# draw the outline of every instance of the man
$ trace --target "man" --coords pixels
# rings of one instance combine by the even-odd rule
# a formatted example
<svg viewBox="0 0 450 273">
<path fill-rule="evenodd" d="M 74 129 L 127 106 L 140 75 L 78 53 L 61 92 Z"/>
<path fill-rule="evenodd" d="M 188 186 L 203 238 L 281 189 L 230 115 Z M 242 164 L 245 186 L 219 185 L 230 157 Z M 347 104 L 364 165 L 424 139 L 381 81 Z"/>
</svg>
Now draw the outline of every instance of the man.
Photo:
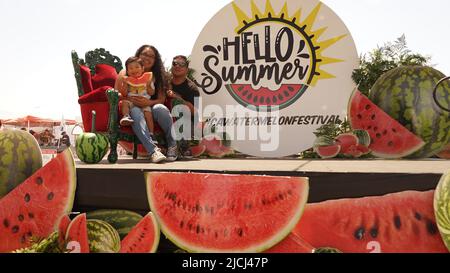
<svg viewBox="0 0 450 273">
<path fill-rule="evenodd" d="M 194 123 L 194 115 L 197 110 L 195 107 L 195 99 L 199 97 L 199 92 L 197 86 L 188 78 L 189 66 L 189 62 L 186 56 L 182 55 L 178 55 L 173 58 L 172 66 L 171 71 L 171 89 L 167 90 L 167 95 L 172 101 L 172 106 L 179 104 L 183 104 L 189 108 L 191 115 L 191 138 L 193 135 Z M 192 157 L 188 142 L 184 138 L 180 142 L 180 149 L 183 156 L 187 158 Z"/>
<path fill-rule="evenodd" d="M 61 134 L 61 145 L 65 145 L 66 147 L 70 147 L 71 145 L 70 138 L 64 130 Z"/>
</svg>

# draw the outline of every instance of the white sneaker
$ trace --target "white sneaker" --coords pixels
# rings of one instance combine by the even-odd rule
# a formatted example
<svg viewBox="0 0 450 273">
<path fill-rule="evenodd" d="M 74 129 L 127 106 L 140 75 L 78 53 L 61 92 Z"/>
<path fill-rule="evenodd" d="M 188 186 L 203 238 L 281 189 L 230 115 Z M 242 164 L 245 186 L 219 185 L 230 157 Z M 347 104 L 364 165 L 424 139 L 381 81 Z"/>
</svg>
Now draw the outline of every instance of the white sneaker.
<svg viewBox="0 0 450 273">
<path fill-rule="evenodd" d="M 176 161 L 178 157 L 178 149 L 177 145 L 175 145 L 173 146 L 168 148 L 167 153 L 167 161 L 172 162 L 172 161 Z"/>
<path fill-rule="evenodd" d="M 120 120 L 119 124 L 123 126 L 128 126 L 132 124 L 133 122 L 134 124 L 134 120 L 128 115 L 125 116 Z"/>
<path fill-rule="evenodd" d="M 151 156 L 150 157 L 152 163 L 159 163 L 167 159 L 165 155 L 161 153 L 159 148 L 155 148 L 155 150 Z"/>
</svg>

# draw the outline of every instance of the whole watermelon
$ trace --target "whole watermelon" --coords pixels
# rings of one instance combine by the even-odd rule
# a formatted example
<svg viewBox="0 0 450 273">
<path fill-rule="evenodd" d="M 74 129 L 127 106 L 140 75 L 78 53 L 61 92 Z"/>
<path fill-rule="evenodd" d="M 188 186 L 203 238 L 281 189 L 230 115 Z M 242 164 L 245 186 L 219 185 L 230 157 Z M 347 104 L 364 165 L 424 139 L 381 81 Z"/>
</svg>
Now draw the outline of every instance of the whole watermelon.
<svg viewBox="0 0 450 273">
<path fill-rule="evenodd" d="M 76 141 L 76 153 L 79 159 L 84 162 L 90 164 L 94 164 L 100 162 L 106 154 L 108 150 L 109 144 L 108 138 L 100 133 L 94 133 L 83 133 L 77 136 Z"/>
<path fill-rule="evenodd" d="M 42 167 L 42 154 L 36 139 L 28 132 L 20 130 L 5 130 L 0 132 L 0 199 L 29 177 L 36 171 Z"/>
<path fill-rule="evenodd" d="M 391 70 L 382 75 L 376 82 L 370 92 L 369 98 L 389 115 L 400 123 L 413 133 L 421 138 L 426 144 L 416 152 L 409 156 L 413 158 L 423 158 L 430 157 L 443 149 L 450 140 L 450 113 L 438 106 L 433 98 L 433 91 L 435 86 L 445 75 L 434 68 L 422 66 L 403 66 Z M 436 97 L 438 101 L 443 107 L 448 109 L 450 104 L 450 83 L 447 81 L 440 85 L 437 91 Z"/>
</svg>

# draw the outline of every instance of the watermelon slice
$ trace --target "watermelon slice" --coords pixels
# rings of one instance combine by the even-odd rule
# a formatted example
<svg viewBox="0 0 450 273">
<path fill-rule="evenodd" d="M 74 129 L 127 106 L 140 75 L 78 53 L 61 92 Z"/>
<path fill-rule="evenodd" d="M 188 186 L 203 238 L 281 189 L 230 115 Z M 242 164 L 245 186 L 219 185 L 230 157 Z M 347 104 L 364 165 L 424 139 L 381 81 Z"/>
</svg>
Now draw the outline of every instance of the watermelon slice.
<svg viewBox="0 0 450 273">
<path fill-rule="evenodd" d="M 75 164 L 70 149 L 66 149 L 22 183 L 0 200 L 0 252 L 9 252 L 13 250 L 30 246 L 30 238 L 34 236 L 41 238 L 46 238 L 57 229 L 61 218 L 72 210 L 76 185 Z"/>
<path fill-rule="evenodd" d="M 199 144 L 195 146 L 190 147 L 191 151 L 193 157 L 198 157 L 202 155 L 206 150 L 206 146 L 205 145 L 200 143 L 201 144 Z"/>
<path fill-rule="evenodd" d="M 362 129 L 367 130 L 371 139 L 371 143 L 369 147 L 373 155 L 382 158 L 399 158 L 408 156 L 421 148 L 425 143 L 422 139 L 412 133 L 378 107 L 359 91 L 355 90 L 350 99 L 350 102 L 348 108 L 348 115 L 349 121 L 353 129 Z"/>
<path fill-rule="evenodd" d="M 149 212 L 129 233 L 122 241 L 121 244 L 120 253 L 153 253 L 157 250 L 159 242 L 160 236 L 160 232 L 158 224 L 153 214 L 154 213 Z"/>
<path fill-rule="evenodd" d="M 65 239 L 68 227 L 70 225 L 71 221 L 68 215 L 64 215 L 61 219 L 58 226 L 58 241 L 59 245 L 63 250 L 65 247 Z"/>
<path fill-rule="evenodd" d="M 240 175 L 149 172 L 145 174 L 147 183 L 147 193 L 150 206 L 166 236 L 179 247 L 192 252 L 256 252 L 263 251 L 271 247 L 286 237 L 299 220 L 308 196 L 308 178 Z"/>
<path fill-rule="evenodd" d="M 397 253 L 416 252 L 420 253 L 441 252 L 448 252 L 439 234 L 434 215 L 433 206 L 433 197 L 434 191 L 421 192 L 413 191 L 406 191 L 382 196 L 348 199 L 332 200 L 319 203 L 308 204 L 302 217 L 293 232 L 315 247 L 331 246 L 346 252 L 385 252 Z"/>
<path fill-rule="evenodd" d="M 74 218 L 69 225 L 66 232 L 66 241 L 67 245 L 66 246 L 67 250 L 71 253 L 89 253 L 89 245 L 87 227 L 87 220 L 86 215 L 87 214 L 83 213 Z"/>
</svg>

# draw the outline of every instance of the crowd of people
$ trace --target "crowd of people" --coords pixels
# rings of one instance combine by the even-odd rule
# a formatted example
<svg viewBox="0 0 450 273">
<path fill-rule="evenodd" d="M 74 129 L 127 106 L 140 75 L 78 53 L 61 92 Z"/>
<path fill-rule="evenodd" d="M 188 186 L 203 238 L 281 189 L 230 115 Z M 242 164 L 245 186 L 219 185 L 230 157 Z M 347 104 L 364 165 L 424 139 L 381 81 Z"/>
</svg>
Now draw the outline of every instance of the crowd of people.
<svg viewBox="0 0 450 273">
<path fill-rule="evenodd" d="M 148 45 L 143 45 L 137 49 L 135 55 L 127 60 L 125 67 L 119 74 L 115 84 L 115 89 L 120 92 L 123 105 L 127 105 L 122 109 L 124 118 L 119 122 L 123 125 L 131 125 L 134 132 L 147 151 L 153 164 L 165 161 L 176 161 L 180 156 L 189 157 L 190 153 L 189 146 L 186 141 L 176 141 L 176 135 L 173 126 L 173 118 L 166 104 L 167 100 L 175 100 L 185 105 L 194 117 L 195 109 L 194 98 L 200 96 L 197 88 L 187 77 L 189 70 L 189 62 L 187 56 L 179 55 L 174 57 L 172 63 L 171 71 L 170 75 L 166 75 L 160 53 L 154 46 Z M 157 145 L 153 132 L 154 127 L 153 123 L 157 123 L 163 132 L 167 145 L 165 155 Z"/>
</svg>

